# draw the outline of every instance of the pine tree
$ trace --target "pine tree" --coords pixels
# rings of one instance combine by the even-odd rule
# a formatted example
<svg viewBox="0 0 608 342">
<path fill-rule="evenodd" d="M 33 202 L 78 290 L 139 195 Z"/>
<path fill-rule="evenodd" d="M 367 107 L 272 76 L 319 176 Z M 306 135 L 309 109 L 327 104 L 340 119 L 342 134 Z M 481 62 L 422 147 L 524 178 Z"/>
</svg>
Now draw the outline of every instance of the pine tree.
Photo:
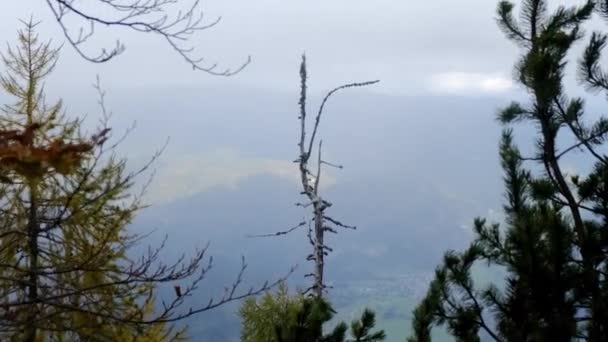
<svg viewBox="0 0 608 342">
<path fill-rule="evenodd" d="M 499 147 L 506 191 L 505 221 L 503 226 L 476 218 L 474 228 L 476 236 L 469 248 L 462 252 L 449 251 L 437 269 L 426 296 L 415 310 L 413 323 L 414 335 L 408 341 L 431 342 L 431 327 L 442 324 L 459 341 L 480 341 L 483 336 L 495 341 L 571 341 L 577 339 L 603 342 L 608 334 L 608 225 L 608 191 L 608 158 L 599 151 L 608 133 L 608 120 L 601 118 L 590 124 L 585 120 L 583 98 L 568 98 L 563 83 L 566 65 L 572 46 L 583 37 L 581 26 L 592 16 L 596 3 L 590 0 L 580 6 L 560 7 L 551 13 L 545 0 L 524 0 L 519 21 L 513 16 L 514 4 L 502 0 L 498 7 L 498 22 L 508 38 L 517 43 L 524 52 L 516 68 L 518 79 L 530 96 L 529 104 L 513 103 L 499 113 L 499 119 L 506 127 Z M 605 90 L 605 75 L 599 65 L 600 52 L 606 42 L 604 34 L 594 33 L 579 65 L 579 77 L 588 88 Z M 538 130 L 535 156 L 523 156 L 515 144 L 512 123 L 531 122 Z M 480 262 L 506 270 L 505 283 L 479 288 L 471 275 L 471 267 Z M 586 176 L 565 173 L 562 162 L 564 156 L 575 151 L 585 152 L 596 165 Z M 562 136 L 571 135 L 576 139 L 574 144 L 563 146 Z M 537 163 L 540 171 L 534 172 L 529 163 Z"/>
<path fill-rule="evenodd" d="M 276 293 L 267 293 L 259 299 L 251 298 L 247 299 L 242 305 L 239 312 L 242 320 L 241 341 L 246 342 L 371 342 L 382 342 L 386 337 L 384 331 L 371 332 L 375 325 L 375 314 L 370 309 L 365 309 L 360 319 L 352 322 L 350 328 L 351 339 L 347 338 L 349 327 L 345 322 L 338 323 L 330 333 L 324 333 L 324 325 L 330 322 L 335 313 L 330 303 L 326 299 L 306 296 L 301 290 L 291 296 L 286 285 L 282 284 Z"/>
<path fill-rule="evenodd" d="M 375 327 L 376 322 L 375 317 L 375 313 L 369 309 L 365 309 L 361 316 L 361 318 L 352 322 L 350 327 L 352 336 L 354 342 L 374 342 L 383 341 L 386 337 L 384 331 L 382 330 L 375 332 L 371 332 L 371 329 Z"/>
<path fill-rule="evenodd" d="M 19 42 L 17 48 L 11 48 L 1 57 L 6 69 L 0 79 L 0 85 L 13 100 L 2 108 L 0 119 L 0 245 L 0 339 L 12 341 L 156 341 L 179 340 L 185 337 L 183 330 L 172 331 L 171 323 L 189 316 L 215 308 L 225 303 L 265 291 L 276 284 L 265 284 L 258 289 L 239 294 L 237 290 L 242 281 L 245 263 L 234 284 L 221 298 L 201 307 L 188 307 L 186 300 L 201 283 L 211 265 L 205 262 L 205 249 L 200 250 L 188 259 L 184 256 L 174 263 L 165 263 L 159 258 L 163 245 L 134 257 L 129 248 L 140 242 L 142 237 L 129 232 L 127 228 L 134 216 L 143 206 L 140 195 L 135 188 L 135 179 L 149 168 L 150 163 L 135 172 L 127 172 L 125 160 L 115 156 L 116 143 L 110 143 L 109 115 L 103 104 L 103 93 L 98 85 L 103 117 L 95 133 L 87 136 L 82 127 L 82 120 L 65 115 L 61 100 L 49 106 L 44 93 L 44 81 L 54 68 L 60 51 L 41 41 L 34 31 L 36 24 L 30 20 L 19 33 Z M 162 305 L 155 305 L 155 289 L 164 284 L 173 284 L 179 290 L 173 298 L 163 298 Z"/>
</svg>

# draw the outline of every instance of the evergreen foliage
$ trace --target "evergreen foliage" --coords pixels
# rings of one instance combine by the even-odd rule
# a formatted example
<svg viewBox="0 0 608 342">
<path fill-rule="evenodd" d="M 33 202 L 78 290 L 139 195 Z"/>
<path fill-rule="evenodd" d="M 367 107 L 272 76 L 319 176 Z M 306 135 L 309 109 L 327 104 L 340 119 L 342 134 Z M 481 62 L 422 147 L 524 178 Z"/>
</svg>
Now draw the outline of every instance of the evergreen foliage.
<svg viewBox="0 0 608 342">
<path fill-rule="evenodd" d="M 241 341 L 246 342 L 358 342 L 376 342 L 383 341 L 386 337 L 384 331 L 371 332 L 376 325 L 374 312 L 366 308 L 360 319 L 352 322 L 350 328 L 351 339 L 347 338 L 349 327 L 345 322 L 338 323 L 330 333 L 324 334 L 323 326 L 332 320 L 335 312 L 328 301 L 322 298 L 307 296 L 300 292 L 290 295 L 286 285 L 282 283 L 276 293 L 267 293 L 259 299 L 249 298 L 242 304 L 239 312 L 242 319 Z"/>
<path fill-rule="evenodd" d="M 276 329 L 283 329 L 297 321 L 297 315 L 300 310 L 305 299 L 305 296 L 299 293 L 290 296 L 286 283 L 281 283 L 275 293 L 268 292 L 258 299 L 252 297 L 245 300 L 238 313 L 243 321 L 241 332 L 241 342 L 265 342 L 270 341 L 274 338 Z"/>
<path fill-rule="evenodd" d="M 500 1 L 498 8 L 498 23 L 508 38 L 516 43 L 524 52 L 516 67 L 517 78 L 530 96 L 528 104 L 513 103 L 499 113 L 498 118 L 505 126 L 500 146 L 500 159 L 504 172 L 506 221 L 501 225 L 477 218 L 474 224 L 475 240 L 462 252 L 448 251 L 437 270 L 426 295 L 414 312 L 412 342 L 429 342 L 432 326 L 444 326 L 457 341 L 570 341 L 574 340 L 605 341 L 608 334 L 608 184 L 608 159 L 600 150 L 608 132 L 608 121 L 602 117 L 591 123 L 584 119 L 584 101 L 580 98 L 569 98 L 564 89 L 563 80 L 568 57 L 574 44 L 583 38 L 581 25 L 591 17 L 595 10 L 606 17 L 606 5 L 588 1 L 579 6 L 562 6 L 551 12 L 546 0 L 524 0 L 519 21 L 513 13 L 515 6 L 509 1 Z M 589 90 L 607 91 L 608 79 L 599 62 L 607 38 L 603 33 L 592 34 L 579 64 L 579 79 Z M 533 124 L 537 129 L 536 155 L 529 157 L 522 156 L 514 141 L 514 132 L 510 125 L 516 122 Z M 507 272 L 503 284 L 479 287 L 471 276 L 471 269 L 477 262 L 502 268 Z M 562 160 L 565 155 L 580 150 L 594 160 L 595 166 L 588 175 L 575 175 L 564 171 Z M 562 146 L 560 138 L 567 135 L 575 136 L 576 142 L 569 146 Z M 537 163 L 541 172 L 532 172 L 526 163 Z"/>
</svg>

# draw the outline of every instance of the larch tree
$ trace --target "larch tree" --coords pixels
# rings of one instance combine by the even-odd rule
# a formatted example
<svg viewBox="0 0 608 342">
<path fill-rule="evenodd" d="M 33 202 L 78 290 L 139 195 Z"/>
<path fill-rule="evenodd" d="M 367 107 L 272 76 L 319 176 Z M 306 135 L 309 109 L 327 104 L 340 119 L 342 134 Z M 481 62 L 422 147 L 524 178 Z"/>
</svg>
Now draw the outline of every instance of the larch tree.
<svg viewBox="0 0 608 342">
<path fill-rule="evenodd" d="M 288 329 L 288 327 L 295 324 L 299 312 L 306 297 L 303 293 L 299 292 L 290 294 L 286 283 L 281 283 L 274 293 L 268 292 L 258 298 L 251 297 L 244 300 L 239 310 L 239 315 L 242 321 L 241 328 L 241 342 L 267 342 L 271 341 L 275 338 L 277 329 Z"/>
<path fill-rule="evenodd" d="M 490 223 L 483 219 L 476 219 L 474 225 L 475 239 L 464 252 L 447 252 L 426 295 L 414 312 L 412 341 L 429 342 L 432 326 L 445 326 L 456 341 L 606 341 L 608 330 L 608 157 L 603 153 L 608 132 L 608 119 L 601 117 L 589 118 L 585 113 L 585 104 L 583 98 L 569 97 L 564 86 L 564 77 L 574 44 L 584 38 L 582 25 L 591 18 L 595 10 L 606 16 L 606 4 L 588 0 L 577 6 L 561 6 L 550 12 L 548 0 L 524 0 L 522 4 L 520 20 L 513 13 L 515 5 L 508 1 L 500 1 L 498 8 L 498 23 L 507 36 L 522 49 L 522 56 L 516 67 L 517 80 L 529 95 L 528 103 L 513 103 L 499 113 L 498 120 L 506 125 L 500 145 L 500 155 L 506 191 L 504 210 L 506 217 L 504 224 Z M 601 50 L 606 44 L 606 34 L 595 32 L 592 36 L 578 64 L 580 82 L 590 90 L 607 91 L 608 79 L 600 64 Z M 535 155 L 524 156 L 516 146 L 513 123 L 529 123 L 536 128 Z M 481 287 L 475 283 L 470 271 L 478 262 L 505 270 L 504 282 Z M 587 155 L 591 172 L 583 174 L 564 170 L 564 157 L 577 152 Z"/>
<path fill-rule="evenodd" d="M 117 157 L 116 148 L 123 138 L 112 139 L 108 122 L 110 115 L 103 104 L 104 93 L 97 83 L 103 116 L 94 134 L 84 132 L 82 119 L 66 115 L 61 101 L 48 105 L 44 91 L 44 82 L 56 64 L 59 50 L 40 40 L 34 31 L 36 24 L 29 21 L 19 33 L 17 46 L 9 48 L 1 57 L 5 68 L 0 79 L 0 85 L 13 101 L 1 107 L 0 124 L 0 339 L 12 341 L 157 341 L 178 340 L 184 337 L 184 331 L 172 331 L 171 323 L 232 301 L 265 291 L 276 284 L 265 284 L 256 289 L 240 291 L 245 263 L 231 286 L 220 296 L 199 307 L 190 306 L 187 301 L 201 285 L 211 266 L 211 260 L 206 257 L 206 248 L 198 250 L 191 256 L 184 255 L 174 262 L 166 263 L 160 257 L 165 243 L 138 254 L 131 248 L 140 245 L 144 236 L 131 233 L 127 227 L 143 205 L 134 180 L 147 171 L 154 158 L 137 171 L 127 171 L 127 160 Z M 161 286 L 175 286 L 175 295 L 165 298 L 155 298 Z"/>
<path fill-rule="evenodd" d="M 324 327 L 333 317 L 335 312 L 327 300 L 306 296 L 302 291 L 298 291 L 294 294 L 290 294 L 286 284 L 281 284 L 275 293 L 268 292 L 260 298 L 249 298 L 245 300 L 240 309 L 239 313 L 242 319 L 241 342 L 379 342 L 384 340 L 386 336 L 383 330 L 372 332 L 375 326 L 375 314 L 371 310 L 365 309 L 359 319 L 350 323 L 350 338 L 348 337 L 349 327 L 345 322 L 339 322 L 330 333 L 324 332 Z"/>
</svg>

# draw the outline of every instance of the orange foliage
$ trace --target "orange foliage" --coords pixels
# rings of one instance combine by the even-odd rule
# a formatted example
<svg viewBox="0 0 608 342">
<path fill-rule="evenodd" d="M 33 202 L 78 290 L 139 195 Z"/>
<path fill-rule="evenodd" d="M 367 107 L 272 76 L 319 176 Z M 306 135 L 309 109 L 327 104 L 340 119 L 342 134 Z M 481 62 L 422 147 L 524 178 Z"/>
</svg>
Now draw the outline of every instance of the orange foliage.
<svg viewBox="0 0 608 342">
<path fill-rule="evenodd" d="M 0 131 L 0 168 L 7 170 L 12 170 L 26 177 L 40 177 L 51 168 L 62 174 L 68 174 L 81 163 L 87 153 L 91 152 L 95 146 L 103 144 L 107 138 L 110 129 L 105 129 L 93 136 L 90 141 L 78 143 L 67 143 L 61 138 L 57 138 L 47 145 L 39 146 L 34 146 L 34 140 L 35 132 L 42 127 L 39 123 L 33 123 L 25 128 L 23 131 L 15 130 Z"/>
</svg>

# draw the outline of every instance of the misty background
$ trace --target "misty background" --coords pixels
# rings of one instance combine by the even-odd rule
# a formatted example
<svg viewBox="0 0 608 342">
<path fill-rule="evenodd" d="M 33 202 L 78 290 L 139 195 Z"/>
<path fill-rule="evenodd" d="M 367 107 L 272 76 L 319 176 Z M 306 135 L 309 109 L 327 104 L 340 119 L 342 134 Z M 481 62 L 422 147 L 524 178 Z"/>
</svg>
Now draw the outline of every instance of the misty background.
<svg viewBox="0 0 608 342">
<path fill-rule="evenodd" d="M 134 167 L 141 165 L 170 137 L 170 142 L 155 166 L 155 175 L 146 198 L 149 205 L 134 222 L 132 229 L 155 232 L 149 241 L 154 244 L 168 234 L 168 249 L 175 256 L 211 242 L 209 253 L 214 256 L 216 267 L 197 301 L 205 302 L 210 295 L 218 295 L 238 270 L 241 255 L 246 256 L 249 266 L 245 279 L 251 284 L 283 276 L 292 265 L 299 266 L 290 279 L 294 286 L 306 284 L 302 276 L 311 266 L 304 261 L 309 247 L 304 231 L 271 239 L 253 239 L 246 236 L 283 230 L 300 222 L 305 212 L 293 205 L 301 199 L 296 165 L 298 133 L 299 60 L 304 52 L 308 57 L 310 104 L 317 107 L 322 93 L 345 82 L 379 79 L 379 84 L 338 94 L 329 104 L 321 129 L 327 159 L 346 168 L 329 171 L 324 181 L 326 197 L 333 202 L 332 215 L 359 228 L 330 238 L 335 252 L 329 256 L 327 275 L 335 287 L 330 293 L 339 311 L 355 316 L 365 305 L 378 311 L 379 327 L 387 330 L 388 341 L 402 341 L 407 335 L 411 310 L 423 293 L 444 250 L 463 248 L 472 237 L 471 224 L 476 216 L 501 221 L 502 184 L 497 149 L 501 128 L 495 120 L 495 111 L 523 95 L 514 85 L 511 75 L 519 50 L 504 38 L 494 21 L 495 2 L 485 0 L 420 2 L 347 0 L 294 2 L 272 0 L 218 0 L 205 2 L 209 19 L 223 16 L 220 24 L 191 38 L 196 51 L 212 64 L 236 68 L 251 55 L 253 62 L 242 72 L 232 77 L 214 77 L 193 70 L 159 38 L 118 30 L 100 30 L 87 47 L 93 52 L 118 38 L 127 45 L 126 53 L 106 64 L 94 64 L 84 61 L 66 44 L 60 60 L 46 87 L 50 100 L 63 97 L 69 114 L 84 115 L 94 124 L 100 113 L 92 84 L 98 74 L 107 93 L 107 106 L 114 114 L 111 124 L 120 133 L 136 121 L 137 126 L 119 150 Z M 0 36 L 4 42 L 14 41 L 19 18 L 41 20 L 40 36 L 62 43 L 62 35 L 43 1 L 10 1 L 0 13 Z M 238 320 L 231 306 L 200 315 L 190 322 L 192 335 L 225 341 L 238 338 Z M 570 167 L 579 167 L 575 156 Z"/>
</svg>

